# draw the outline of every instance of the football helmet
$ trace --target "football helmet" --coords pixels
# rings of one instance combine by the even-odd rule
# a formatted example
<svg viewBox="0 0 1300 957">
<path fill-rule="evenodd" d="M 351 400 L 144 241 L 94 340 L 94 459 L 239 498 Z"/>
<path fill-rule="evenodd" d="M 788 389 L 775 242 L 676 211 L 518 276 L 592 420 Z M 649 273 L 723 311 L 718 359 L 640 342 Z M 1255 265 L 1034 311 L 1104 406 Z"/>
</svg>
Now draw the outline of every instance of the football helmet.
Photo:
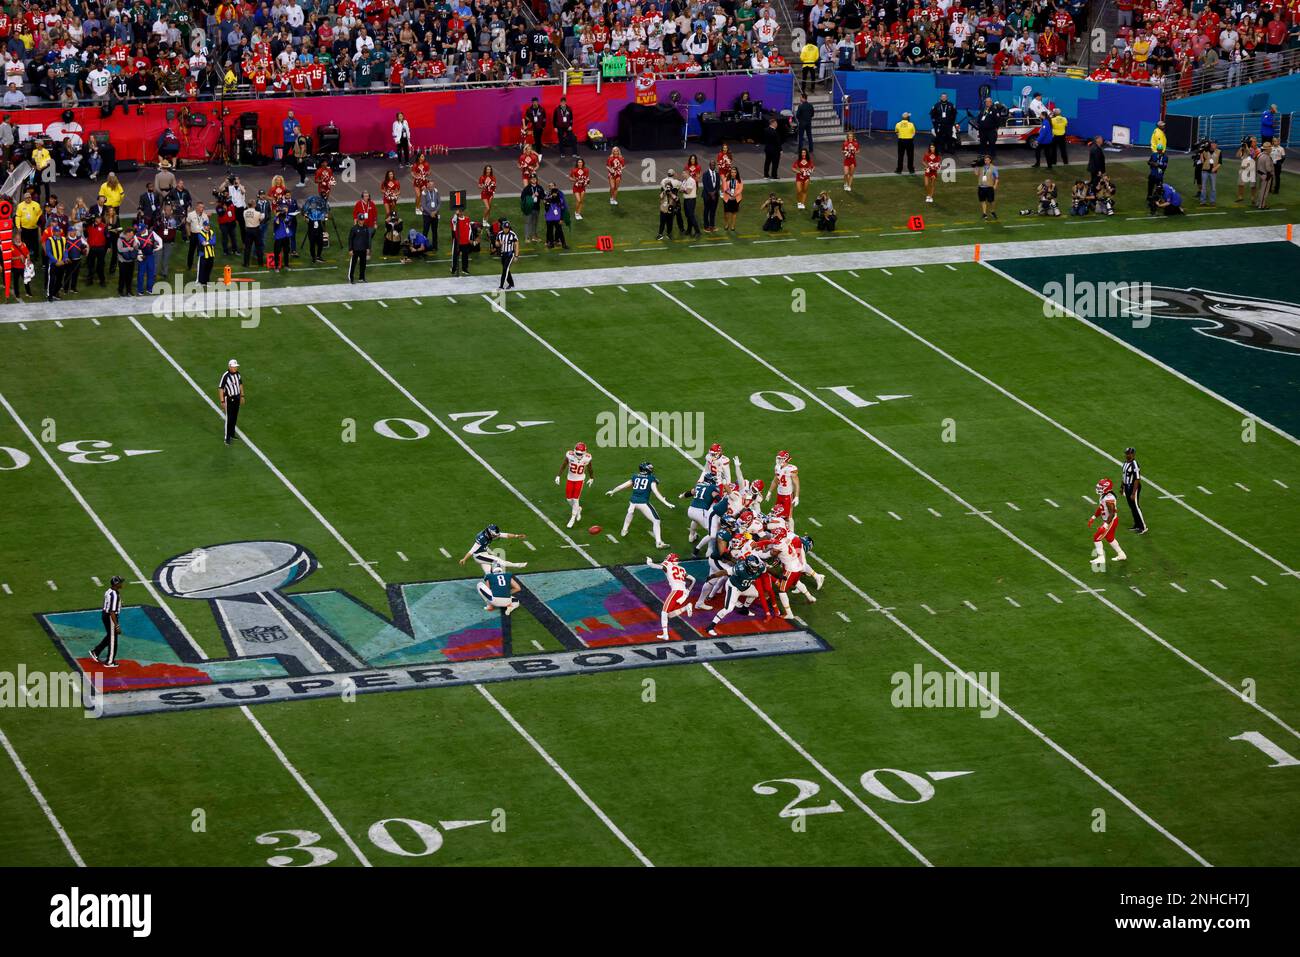
<svg viewBox="0 0 1300 957">
<path fill-rule="evenodd" d="M 504 567 L 500 561 L 494 561 L 491 567 L 491 573 L 495 575 L 504 574 Z"/>
<path fill-rule="evenodd" d="M 1103 478 L 1096 484 L 1096 491 L 1098 495 L 1103 495 L 1109 493 L 1113 490 L 1113 482 L 1108 478 Z"/>
<path fill-rule="evenodd" d="M 714 442 L 710 447 L 709 451 L 714 454 L 722 452 L 722 444 Z"/>
<path fill-rule="evenodd" d="M 771 531 L 772 541 L 779 544 L 784 541 L 788 533 L 787 529 L 783 527 L 779 527 Z"/>
<path fill-rule="evenodd" d="M 498 525 L 494 524 L 489 524 L 485 530 L 489 535 L 494 537 L 500 535 L 500 529 Z"/>
<path fill-rule="evenodd" d="M 745 561 L 751 570 L 758 571 L 764 569 L 764 562 L 756 555 L 752 554 L 746 557 Z"/>
<path fill-rule="evenodd" d="M 800 536 L 800 539 L 806 551 L 813 551 L 814 541 L 812 536 Z"/>
<path fill-rule="evenodd" d="M 764 483 L 762 479 L 755 479 L 751 484 L 751 489 L 758 492 L 762 492 L 764 489 Z"/>
<path fill-rule="evenodd" d="M 649 461 L 641 462 L 638 468 L 639 472 L 647 474 L 653 472 L 654 468 L 653 464 Z"/>
<path fill-rule="evenodd" d="M 581 453 L 588 451 L 585 442 L 579 442 L 574 445 L 574 450 Z"/>
<path fill-rule="evenodd" d="M 753 514 L 750 510 L 746 509 L 739 513 L 739 521 L 743 523 L 750 523 L 753 519 Z"/>
<path fill-rule="evenodd" d="M 779 462 L 783 463 L 790 458 L 790 452 L 786 450 L 782 450 L 777 453 L 776 458 Z"/>
<path fill-rule="evenodd" d="M 676 562 L 680 559 L 676 552 L 669 552 L 665 557 L 665 562 Z"/>
<path fill-rule="evenodd" d="M 772 518 L 785 518 L 786 512 L 784 505 L 777 503 L 779 504 L 774 505 L 770 514 Z"/>
</svg>

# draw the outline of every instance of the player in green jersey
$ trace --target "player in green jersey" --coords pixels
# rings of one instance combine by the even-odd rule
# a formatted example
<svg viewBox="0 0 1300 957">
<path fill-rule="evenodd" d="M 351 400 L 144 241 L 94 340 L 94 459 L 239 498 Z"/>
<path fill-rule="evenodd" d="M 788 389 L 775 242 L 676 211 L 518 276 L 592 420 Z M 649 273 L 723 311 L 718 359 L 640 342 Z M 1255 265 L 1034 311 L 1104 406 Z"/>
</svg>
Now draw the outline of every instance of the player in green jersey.
<svg viewBox="0 0 1300 957">
<path fill-rule="evenodd" d="M 660 519 L 649 498 L 652 494 L 669 509 L 675 509 L 675 505 L 665 499 L 658 487 L 658 481 L 651 462 L 642 462 L 637 473 L 624 482 L 607 492 L 607 497 L 625 489 L 631 489 L 628 508 L 620 535 L 627 535 L 634 513 L 639 512 L 650 520 L 656 547 L 663 548 L 669 547 L 662 541 Z"/>
</svg>

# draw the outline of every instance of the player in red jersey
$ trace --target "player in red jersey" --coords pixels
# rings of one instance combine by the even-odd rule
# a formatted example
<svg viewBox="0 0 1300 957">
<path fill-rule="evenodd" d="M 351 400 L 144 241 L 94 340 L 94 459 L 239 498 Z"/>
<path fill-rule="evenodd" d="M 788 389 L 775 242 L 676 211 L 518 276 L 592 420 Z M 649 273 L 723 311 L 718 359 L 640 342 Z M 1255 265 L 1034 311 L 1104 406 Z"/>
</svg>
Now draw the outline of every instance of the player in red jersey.
<svg viewBox="0 0 1300 957">
<path fill-rule="evenodd" d="M 623 173 L 626 164 L 619 147 L 614 146 L 611 151 L 606 163 L 607 173 L 609 181 L 610 206 L 618 206 L 617 196 Z"/>
<path fill-rule="evenodd" d="M 694 612 L 694 606 L 691 600 L 691 594 L 695 585 L 695 580 L 687 574 L 680 564 L 678 554 L 669 552 L 662 563 L 656 563 L 647 556 L 646 561 L 647 567 L 663 569 L 670 590 L 661 610 L 661 632 L 658 636 L 660 640 L 669 641 L 668 620 L 673 617 L 688 616 Z"/>
<path fill-rule="evenodd" d="M 484 204 L 484 222 L 490 222 L 490 215 L 493 201 L 497 187 L 497 181 L 491 165 L 485 165 L 478 181 L 481 199 Z"/>
<path fill-rule="evenodd" d="M 848 131 L 842 145 L 843 167 L 843 187 L 845 192 L 851 192 L 860 146 L 853 131 Z"/>
<path fill-rule="evenodd" d="M 586 166 L 584 158 L 576 158 L 574 167 L 569 171 L 575 203 L 574 218 L 580 222 L 583 218 L 582 213 L 585 199 L 585 195 L 590 179 L 590 169 Z"/>
<path fill-rule="evenodd" d="M 923 181 L 925 192 L 925 203 L 933 203 L 937 181 L 943 160 L 938 151 L 935 143 L 931 142 L 922 157 L 923 173 Z"/>
<path fill-rule="evenodd" d="M 566 527 L 572 528 L 581 516 L 580 497 L 584 486 L 590 486 L 594 481 L 594 471 L 592 467 L 592 458 L 584 442 L 578 442 L 572 450 L 566 451 L 560 471 L 555 478 L 555 484 L 560 485 L 562 476 L 567 476 L 564 480 L 565 496 L 570 506 L 571 515 Z"/>
<path fill-rule="evenodd" d="M 804 148 L 799 151 L 798 157 L 792 166 L 795 176 L 795 188 L 797 208 L 801 210 L 805 209 L 809 185 L 815 166 L 811 154 L 808 149 Z"/>
<path fill-rule="evenodd" d="M 1100 523 L 1093 534 L 1094 548 L 1092 563 L 1096 570 L 1104 569 L 1106 562 L 1104 543 L 1110 543 L 1115 552 L 1114 561 L 1123 561 L 1127 557 L 1115 538 L 1115 532 L 1118 521 L 1118 511 L 1112 483 L 1109 478 L 1103 478 L 1097 484 L 1098 505 L 1088 523 L 1090 530 L 1100 518 Z"/>
</svg>

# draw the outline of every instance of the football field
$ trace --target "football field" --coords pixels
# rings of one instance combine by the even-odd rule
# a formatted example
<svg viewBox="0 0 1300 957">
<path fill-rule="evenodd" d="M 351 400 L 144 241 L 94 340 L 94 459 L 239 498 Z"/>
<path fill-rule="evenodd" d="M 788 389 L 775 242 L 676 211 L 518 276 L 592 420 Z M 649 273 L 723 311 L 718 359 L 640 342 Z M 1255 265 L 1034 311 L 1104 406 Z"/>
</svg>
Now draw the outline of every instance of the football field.
<svg viewBox="0 0 1300 957">
<path fill-rule="evenodd" d="M 1298 353 L 1267 331 L 1299 311 L 1300 250 L 1280 241 L 1239 246 L 915 265 L 750 275 L 717 262 L 716 275 L 582 286 L 557 273 L 555 285 L 506 294 L 413 296 L 266 307 L 258 320 L 140 315 L 0 323 L 0 483 L 7 508 L 0 552 L 0 672 L 102 676 L 98 715 L 12 699 L 0 710 L 0 858 L 13 865 L 355 866 L 554 865 L 1218 866 L 1300 864 L 1300 662 L 1295 650 L 1300 561 Z M 648 459 L 675 511 L 659 508 L 665 542 L 689 558 L 684 500 L 714 441 L 742 463 L 744 477 L 771 480 L 774 453 L 787 448 L 803 482 L 794 521 L 826 583 L 789 623 L 737 616 L 709 638 L 706 613 L 676 620 L 672 641 L 658 641 L 663 556 L 639 514 L 622 534 L 627 492 L 604 496 Z M 1090 564 L 1097 480 L 1116 482 L 1127 445 L 1142 461 L 1147 535 L 1132 534 L 1122 495 L 1118 536 L 1128 560 Z M 1049 315 L 1040 292 L 1068 280 L 1156 283 L 1154 317 Z M 457 563 L 487 523 L 528 537 L 502 543 L 527 597 L 510 618 L 482 610 L 475 563 Z M 88 655 L 102 634 L 98 605 L 110 575 L 124 576 L 122 668 L 106 673 Z M 575 441 L 591 447 L 595 479 L 575 528 L 554 475 Z M 215 385 L 233 355 L 249 388 L 239 442 L 225 446 Z"/>
</svg>

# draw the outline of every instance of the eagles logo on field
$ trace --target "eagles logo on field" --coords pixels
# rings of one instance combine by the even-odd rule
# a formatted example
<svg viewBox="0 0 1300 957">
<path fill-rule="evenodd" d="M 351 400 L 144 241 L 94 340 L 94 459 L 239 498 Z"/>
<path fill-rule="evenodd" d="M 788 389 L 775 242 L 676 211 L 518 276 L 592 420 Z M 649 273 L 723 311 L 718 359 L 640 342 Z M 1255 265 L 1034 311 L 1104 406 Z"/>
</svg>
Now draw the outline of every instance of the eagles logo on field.
<svg viewBox="0 0 1300 957">
<path fill-rule="evenodd" d="M 122 605 L 117 668 L 106 672 L 90 652 L 103 633 L 99 608 L 38 614 L 38 618 L 69 663 L 95 679 L 102 692 L 87 710 L 108 717 L 423 688 L 822 651 L 830 649 L 823 639 L 782 619 L 738 618 L 718 626 L 718 637 L 705 636 L 713 614 L 703 611 L 670 622 L 674 640 L 659 641 L 660 609 L 669 592 L 662 572 L 643 565 L 540 571 L 518 576 L 520 608 L 510 616 L 485 608 L 478 577 L 386 585 L 387 608 L 375 609 L 343 590 L 289 591 L 319 567 L 307 548 L 286 541 L 227 542 L 191 551 L 164 562 L 153 576 L 154 589 L 169 605 Z M 183 627 L 171 604 L 206 601 L 224 653 L 211 658 Z M 688 561 L 681 564 L 700 582 L 708 576 L 706 562 Z M 516 648 L 511 628 L 522 628 L 529 637 Z"/>
<path fill-rule="evenodd" d="M 1197 324 L 1196 332 L 1249 347 L 1300 355 L 1300 305 L 1290 303 L 1192 288 L 1186 289 L 1158 286 L 1151 286 L 1150 292 L 1152 299 L 1145 304 L 1152 316 L 1175 319 L 1204 320 L 1209 324 Z M 1130 288 L 1122 288 L 1115 291 L 1117 298 L 1127 300 Z"/>
</svg>

